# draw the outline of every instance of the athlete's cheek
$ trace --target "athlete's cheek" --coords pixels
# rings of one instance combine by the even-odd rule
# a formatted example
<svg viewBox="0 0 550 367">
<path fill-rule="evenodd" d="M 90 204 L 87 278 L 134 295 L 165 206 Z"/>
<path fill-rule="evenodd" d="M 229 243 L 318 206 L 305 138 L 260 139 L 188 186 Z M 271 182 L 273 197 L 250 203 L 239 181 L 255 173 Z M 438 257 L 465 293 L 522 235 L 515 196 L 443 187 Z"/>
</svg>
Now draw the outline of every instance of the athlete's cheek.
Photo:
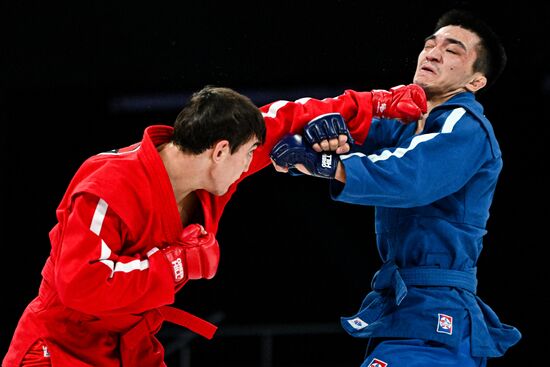
<svg viewBox="0 0 550 367">
<path fill-rule="evenodd" d="M 251 163 L 252 157 L 252 155 L 251 155 L 247 157 L 246 162 L 244 167 L 243 172 L 247 172 L 249 169 Z"/>
</svg>

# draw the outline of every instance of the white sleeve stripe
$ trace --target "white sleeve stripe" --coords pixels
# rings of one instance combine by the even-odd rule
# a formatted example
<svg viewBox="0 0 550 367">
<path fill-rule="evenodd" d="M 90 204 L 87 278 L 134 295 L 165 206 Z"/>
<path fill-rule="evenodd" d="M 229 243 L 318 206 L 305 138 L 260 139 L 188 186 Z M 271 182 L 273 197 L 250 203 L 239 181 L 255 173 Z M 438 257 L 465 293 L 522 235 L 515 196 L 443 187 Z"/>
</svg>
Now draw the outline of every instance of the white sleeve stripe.
<svg viewBox="0 0 550 367">
<path fill-rule="evenodd" d="M 277 113 L 279 109 L 283 107 L 290 102 L 285 100 L 281 100 L 273 103 L 270 106 L 267 113 L 262 112 L 263 117 L 266 117 L 275 118 Z M 295 103 L 304 104 L 305 104 L 312 98 L 308 97 L 304 97 L 299 99 L 295 101 Z"/>
<path fill-rule="evenodd" d="M 312 98 L 310 97 L 304 97 L 302 98 L 301 98 L 295 101 L 295 103 L 305 104 Z"/>
<path fill-rule="evenodd" d="M 441 133 L 451 133 L 455 125 L 459 120 L 465 113 L 467 111 L 463 108 L 461 107 L 453 110 L 450 115 L 446 119 L 441 131 Z"/>
<path fill-rule="evenodd" d="M 149 267 L 149 262 L 147 259 L 143 260 L 136 259 L 127 263 L 117 262 L 115 266 L 114 272 L 122 272 L 127 273 L 136 270 L 142 271 L 148 269 Z"/>
<path fill-rule="evenodd" d="M 127 263 L 121 262 L 120 261 L 115 263 L 113 260 L 108 259 L 112 252 L 112 251 L 102 239 L 102 246 L 101 257 L 99 261 L 108 267 L 111 271 L 110 279 L 112 278 L 116 272 L 121 272 L 128 273 L 135 270 L 141 271 L 145 270 L 149 268 L 149 262 L 147 259 L 143 260 L 135 259 Z"/>
<path fill-rule="evenodd" d="M 102 238 L 101 243 L 101 251 L 100 260 L 105 260 L 110 258 L 112 251 L 104 241 Z"/>
<path fill-rule="evenodd" d="M 108 206 L 108 205 L 103 199 L 99 199 L 96 209 L 94 213 L 90 228 L 90 230 L 94 233 L 99 236 Z"/>
<path fill-rule="evenodd" d="M 136 270 L 142 271 L 149 268 L 149 261 L 136 259 L 127 263 L 119 262 L 116 263 L 108 258 L 112 255 L 112 251 L 108 245 L 101 238 L 101 252 L 99 262 L 107 266 L 111 271 L 111 279 L 115 272 L 122 272 L 127 273 Z M 94 213 L 90 229 L 94 233 L 99 236 L 106 213 L 108 205 L 103 199 L 99 199 L 96 209 Z"/>
<path fill-rule="evenodd" d="M 430 140 L 441 134 L 451 133 L 455 125 L 466 112 L 464 108 L 460 107 L 453 110 L 446 119 L 440 133 L 434 133 L 418 135 L 412 139 L 410 145 L 406 148 L 396 148 L 395 151 L 385 150 L 378 154 L 370 154 L 368 157 L 373 163 L 386 160 L 393 156 L 393 157 L 402 158 L 406 153 L 415 149 L 420 144 Z M 354 156 L 364 157 L 365 155 L 361 153 L 351 153 L 353 154 L 341 155 L 340 158 L 344 160 Z"/>
<path fill-rule="evenodd" d="M 105 243 L 103 239 L 101 241 L 101 253 L 99 261 L 108 267 L 111 271 L 110 279 L 111 277 L 112 279 L 114 266 L 114 261 L 110 260 L 109 259 L 110 256 L 112 252 L 108 245 Z"/>
<path fill-rule="evenodd" d="M 361 157 L 365 157 L 366 155 L 364 153 L 358 152 L 353 152 L 355 153 L 347 154 L 341 154 L 340 157 L 341 160 L 345 160 L 353 156 Z"/>
<path fill-rule="evenodd" d="M 288 101 L 282 100 L 281 101 L 277 101 L 272 104 L 271 105 L 269 108 L 267 113 L 263 113 L 261 114 L 265 117 L 268 117 L 275 118 L 278 110 L 288 103 Z"/>
<path fill-rule="evenodd" d="M 149 269 L 149 262 L 147 259 L 143 260 L 136 259 L 131 261 L 127 263 L 119 262 L 116 263 L 112 260 L 103 259 L 99 261 L 99 262 L 107 266 L 111 271 L 110 279 L 112 278 L 116 272 L 120 272 L 127 273 L 134 271 L 141 271 Z"/>
<path fill-rule="evenodd" d="M 388 150 L 384 150 L 381 154 L 372 154 L 367 157 L 373 162 L 376 162 L 382 160 L 386 160 L 393 156 L 398 158 L 402 158 L 406 153 L 412 150 L 421 143 L 432 139 L 440 133 L 432 133 L 430 134 L 418 135 L 412 139 L 410 145 L 406 148 L 398 148 L 393 152 Z"/>
</svg>

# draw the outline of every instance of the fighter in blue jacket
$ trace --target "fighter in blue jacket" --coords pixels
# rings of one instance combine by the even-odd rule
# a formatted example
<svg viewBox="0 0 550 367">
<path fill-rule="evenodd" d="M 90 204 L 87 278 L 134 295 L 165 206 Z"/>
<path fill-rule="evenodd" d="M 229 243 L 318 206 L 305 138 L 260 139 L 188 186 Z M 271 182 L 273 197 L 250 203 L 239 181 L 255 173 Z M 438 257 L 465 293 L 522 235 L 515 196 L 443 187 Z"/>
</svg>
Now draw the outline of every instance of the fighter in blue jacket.
<svg viewBox="0 0 550 367">
<path fill-rule="evenodd" d="M 485 366 L 488 358 L 502 356 L 508 348 L 518 342 L 521 336 L 518 329 L 500 322 L 496 314 L 476 294 L 476 269 L 495 188 L 502 165 L 501 152 L 492 128 L 475 96 L 478 91 L 497 79 L 506 63 L 506 54 L 496 35 L 480 20 L 465 12 L 452 11 L 443 15 L 437 23 L 434 34 L 428 37 L 419 56 L 414 82 L 424 89 L 428 103 L 428 113 L 415 123 L 405 124 L 397 120 L 373 119 L 365 144 L 354 146 L 349 153 L 338 155 L 333 152 L 322 152 L 326 136 L 315 133 L 327 121 L 326 116 L 312 122 L 305 128 L 303 140 L 296 136 L 288 136 L 272 149 L 272 158 L 277 169 L 333 178 L 330 182 L 333 199 L 349 203 L 375 206 L 375 225 L 378 248 L 383 264 L 371 280 L 372 291 L 366 296 L 357 314 L 342 318 L 343 328 L 352 336 L 370 338 L 368 353 L 362 367 L 421 366 L 462 367 Z"/>
</svg>

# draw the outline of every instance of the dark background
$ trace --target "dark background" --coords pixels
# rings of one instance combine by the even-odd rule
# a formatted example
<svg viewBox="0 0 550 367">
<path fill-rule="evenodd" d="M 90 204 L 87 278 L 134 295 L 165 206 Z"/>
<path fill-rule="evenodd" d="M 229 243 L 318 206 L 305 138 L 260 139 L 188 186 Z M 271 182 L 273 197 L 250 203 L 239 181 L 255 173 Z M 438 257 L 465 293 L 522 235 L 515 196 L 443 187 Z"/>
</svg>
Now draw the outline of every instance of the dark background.
<svg viewBox="0 0 550 367">
<path fill-rule="evenodd" d="M 37 292 L 42 266 L 49 252 L 48 232 L 55 223 L 55 209 L 75 171 L 85 158 L 100 151 L 125 146 L 141 139 L 143 128 L 156 123 L 171 124 L 189 94 L 207 84 L 225 85 L 250 96 L 259 106 L 278 99 L 336 96 L 346 89 L 368 90 L 410 83 L 423 39 L 431 33 L 438 15 L 455 5 L 477 10 L 501 36 L 509 54 L 509 64 L 500 81 L 481 99 L 503 150 L 504 167 L 492 207 L 484 249 L 479 264 L 479 296 L 495 310 L 503 322 L 517 326 L 525 337 L 502 358 L 490 361 L 489 366 L 531 365 L 546 361 L 547 278 L 543 251 L 549 242 L 543 234 L 547 216 L 546 173 L 550 71 L 543 57 L 550 36 L 543 26 L 549 13 L 546 7 L 525 2 L 483 2 L 451 1 L 382 2 L 360 1 L 278 1 L 245 3 L 204 1 L 149 2 L 92 1 L 61 2 L 2 1 L 1 92 L 1 190 L 2 310 L 0 321 L 0 354 L 4 355 L 21 312 Z M 288 177 L 268 168 L 244 181 L 225 211 L 218 237 L 223 252 L 218 274 L 213 280 L 191 282 L 178 295 L 176 304 L 202 317 L 214 320 L 219 312 L 220 336 L 208 341 L 199 338 L 192 341 L 192 362 L 198 366 L 260 365 L 261 344 L 252 337 L 224 337 L 223 332 L 240 327 L 261 330 L 260 325 L 280 325 L 295 331 L 319 324 L 337 327 L 340 317 L 354 314 L 368 289 L 371 276 L 380 264 L 374 242 L 373 209 L 330 201 L 326 181 L 304 177 Z M 281 337 L 274 340 L 274 366 L 359 366 L 362 361 L 365 343 L 340 331 L 329 335 Z M 171 366 L 178 363 L 175 356 L 168 357 Z M 168 333 L 160 335 L 169 343 Z"/>
</svg>

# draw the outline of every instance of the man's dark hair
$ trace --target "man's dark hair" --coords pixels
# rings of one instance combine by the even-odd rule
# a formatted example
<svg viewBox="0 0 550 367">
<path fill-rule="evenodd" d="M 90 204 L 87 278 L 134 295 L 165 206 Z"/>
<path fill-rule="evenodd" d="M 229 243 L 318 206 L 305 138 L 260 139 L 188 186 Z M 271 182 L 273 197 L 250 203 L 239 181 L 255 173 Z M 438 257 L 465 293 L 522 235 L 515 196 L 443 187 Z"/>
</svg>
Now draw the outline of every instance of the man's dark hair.
<svg viewBox="0 0 550 367">
<path fill-rule="evenodd" d="M 255 136 L 262 145 L 264 143 L 266 131 L 265 122 L 259 109 L 249 98 L 229 88 L 211 86 L 207 86 L 199 91 L 194 93 L 177 117 L 174 126 L 174 133 L 172 141 L 183 151 L 195 154 L 199 154 L 210 148 L 217 142 L 221 140 L 228 140 L 232 153 Z"/>
<path fill-rule="evenodd" d="M 473 13 L 469 11 L 460 9 L 453 9 L 442 15 L 437 22 L 434 32 L 443 27 L 451 25 L 458 26 L 474 33 L 479 37 L 481 41 L 477 49 L 477 58 L 473 65 L 474 71 L 483 73 L 487 79 L 486 89 L 492 85 L 499 78 L 505 67 L 507 60 L 507 56 L 504 48 L 498 36 L 483 20 Z"/>
</svg>

